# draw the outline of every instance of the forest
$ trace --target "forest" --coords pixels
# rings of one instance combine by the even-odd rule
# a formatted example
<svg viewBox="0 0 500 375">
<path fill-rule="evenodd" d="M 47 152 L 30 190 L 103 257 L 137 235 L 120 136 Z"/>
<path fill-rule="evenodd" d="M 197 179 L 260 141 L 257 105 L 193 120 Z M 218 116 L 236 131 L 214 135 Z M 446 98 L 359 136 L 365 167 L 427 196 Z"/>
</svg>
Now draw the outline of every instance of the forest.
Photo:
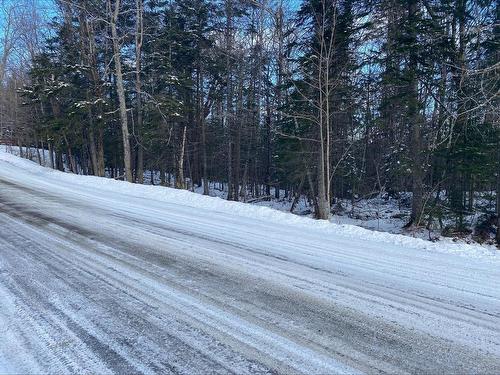
<svg viewBox="0 0 500 375">
<path fill-rule="evenodd" d="M 306 201 L 316 219 L 327 219 L 342 208 L 342 203 L 380 196 L 407 198 L 408 213 L 404 225 L 407 230 L 433 227 L 444 233 L 460 236 L 473 232 L 500 245 L 500 58 L 500 5 L 495 0 L 55 0 L 52 4 L 33 0 L 3 1 L 0 40 L 0 143 L 18 147 L 21 154 L 33 153 L 41 164 L 43 158 L 53 168 L 78 173 L 192 190 L 199 187 L 205 196 L 220 190 L 226 199 L 236 201 L 288 200 L 292 212 L 300 198 Z"/>
</svg>

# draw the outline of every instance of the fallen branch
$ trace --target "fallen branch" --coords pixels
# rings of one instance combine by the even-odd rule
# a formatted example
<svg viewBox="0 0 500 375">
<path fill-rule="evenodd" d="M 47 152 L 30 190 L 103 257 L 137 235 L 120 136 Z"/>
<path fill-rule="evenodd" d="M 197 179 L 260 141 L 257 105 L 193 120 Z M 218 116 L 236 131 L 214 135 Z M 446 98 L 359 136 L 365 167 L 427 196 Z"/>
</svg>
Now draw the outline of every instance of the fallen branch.
<svg viewBox="0 0 500 375">
<path fill-rule="evenodd" d="M 247 200 L 246 203 L 254 203 L 262 201 L 267 201 L 271 200 L 272 196 L 270 195 L 266 195 L 268 196 L 264 196 L 251 199 Z"/>
</svg>

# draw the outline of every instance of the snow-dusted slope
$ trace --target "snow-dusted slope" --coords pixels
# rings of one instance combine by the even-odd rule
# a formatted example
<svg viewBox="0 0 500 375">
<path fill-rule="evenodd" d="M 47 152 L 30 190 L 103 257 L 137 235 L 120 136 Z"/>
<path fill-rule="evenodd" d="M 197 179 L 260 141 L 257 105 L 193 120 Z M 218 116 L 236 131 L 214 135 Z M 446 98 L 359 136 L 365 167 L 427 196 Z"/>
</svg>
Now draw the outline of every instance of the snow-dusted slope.
<svg viewBox="0 0 500 375">
<path fill-rule="evenodd" d="M 8 153 L 0 148 L 0 161 L 33 173 L 37 175 L 38 183 L 44 181 L 59 184 L 64 183 L 71 187 L 76 186 L 83 188 L 88 187 L 109 193 L 118 193 L 124 195 L 144 198 L 154 202 L 175 203 L 173 204 L 199 209 L 201 214 L 207 210 L 233 214 L 243 218 L 248 218 L 267 222 L 270 226 L 274 223 L 284 224 L 320 234 L 334 234 L 339 237 L 381 242 L 394 245 L 400 245 L 408 248 L 458 254 L 468 257 L 487 257 L 500 260 L 500 252 L 490 246 L 482 246 L 478 244 L 473 244 L 446 242 L 433 242 L 407 236 L 369 230 L 356 225 L 342 224 L 337 224 L 326 221 L 320 221 L 265 207 L 224 200 L 218 197 L 207 197 L 184 190 L 180 190 L 158 186 L 132 184 L 107 178 L 101 178 L 90 176 L 79 176 L 46 168 L 40 168 L 37 164 Z"/>
<path fill-rule="evenodd" d="M 378 233 L 351 226 L 320 222 L 268 209 L 231 202 L 167 188 L 135 185 L 107 179 L 69 175 L 44 168 L 0 151 L 0 333 L 0 372 L 124 372 L 249 373 L 278 371 L 283 373 L 422 372 L 479 372 L 498 373 L 500 369 L 500 284 L 499 258 L 495 251 L 478 246 L 432 243 L 403 236 Z"/>
</svg>

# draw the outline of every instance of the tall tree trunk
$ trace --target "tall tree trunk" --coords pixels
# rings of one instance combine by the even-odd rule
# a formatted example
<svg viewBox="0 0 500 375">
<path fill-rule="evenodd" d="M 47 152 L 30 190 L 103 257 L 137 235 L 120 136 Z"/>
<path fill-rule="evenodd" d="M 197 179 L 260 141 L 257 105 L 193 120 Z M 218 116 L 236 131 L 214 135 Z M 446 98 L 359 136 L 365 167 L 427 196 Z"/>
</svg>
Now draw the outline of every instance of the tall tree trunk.
<svg viewBox="0 0 500 375">
<path fill-rule="evenodd" d="M 234 177 L 233 164 L 234 160 L 233 153 L 234 149 L 233 138 L 233 126 L 234 119 L 232 105 L 233 101 L 232 62 L 233 18 L 233 0 L 225 0 L 226 24 L 225 32 L 226 64 L 226 106 L 224 116 L 225 126 L 227 134 L 228 148 L 228 156 L 227 160 L 228 172 L 228 191 L 227 200 L 234 200 Z"/>
<path fill-rule="evenodd" d="M 228 179 L 227 190 L 228 188 L 227 200 L 233 200 L 233 148 L 233 144 L 231 139 L 230 138 L 228 145 Z"/>
<path fill-rule="evenodd" d="M 91 161 L 93 173 L 95 176 L 99 176 L 99 170 L 98 161 L 97 148 L 96 148 L 94 131 L 92 128 L 92 123 L 89 128 L 88 135 L 88 141 Z M 89 118 L 93 115 L 89 114 Z"/>
<path fill-rule="evenodd" d="M 97 61 L 97 55 L 95 43 L 95 35 L 92 21 L 88 17 L 88 11 L 84 6 L 80 8 L 79 17 L 80 28 L 79 29 L 82 48 L 82 58 L 84 62 L 90 69 L 86 70 L 89 81 L 93 83 L 87 90 L 87 100 L 92 102 L 95 98 L 102 99 L 103 97 Z M 96 125 L 99 126 L 102 120 L 103 116 L 102 104 L 98 102 L 96 111 L 92 106 L 88 110 L 88 117 L 89 123 L 87 135 L 93 175 L 102 177 L 105 175 L 103 141 L 102 143 L 103 132 L 100 126 L 98 131 L 97 146 L 96 145 Z M 97 114 L 97 120 L 93 117 Z"/>
<path fill-rule="evenodd" d="M 453 99 L 458 113 L 455 119 L 451 121 L 451 126 L 448 144 L 449 160 L 448 158 L 449 183 L 447 191 L 452 212 L 456 215 L 456 226 L 458 230 L 463 230 L 464 214 L 465 207 L 463 198 L 464 196 L 464 175 L 462 166 L 465 161 L 463 156 L 457 154 L 457 141 L 468 142 L 464 135 L 467 124 L 467 116 L 464 112 L 469 101 L 465 97 L 467 88 L 463 86 L 463 82 L 465 70 L 465 46 L 466 4 L 467 0 L 456 0 L 452 23 L 451 38 L 453 42 L 453 57 L 450 65 L 453 79 L 453 89 L 456 94 Z"/>
<path fill-rule="evenodd" d="M 136 77 L 136 101 L 137 123 L 137 130 L 138 134 L 136 135 L 141 142 L 141 136 L 143 123 L 142 104 L 142 86 L 141 75 L 142 63 L 141 52 L 143 41 L 143 0 L 136 0 L 136 24 L 135 43 L 136 47 L 135 51 L 136 59 L 136 69 L 135 73 Z M 136 182 L 143 184 L 144 168 L 144 152 L 143 147 L 139 141 L 137 151 Z"/>
<path fill-rule="evenodd" d="M 66 156 L 68 166 L 71 172 L 76 174 L 77 172 L 76 163 L 73 155 L 71 146 L 69 142 L 65 133 L 63 131 L 63 138 L 66 144 L 67 155 Z"/>
<path fill-rule="evenodd" d="M 104 131 L 101 126 L 98 130 L 97 147 L 97 157 L 98 165 L 98 176 L 102 176 L 101 177 L 105 176 L 105 170 L 104 149 Z"/>
<path fill-rule="evenodd" d="M 47 142 L 49 149 L 49 150 L 50 168 L 55 169 L 56 167 L 56 165 L 54 161 L 54 151 L 52 147 L 52 143 L 51 141 L 47 141 Z"/>
<path fill-rule="evenodd" d="M 39 165 L 42 165 L 42 161 L 39 146 L 38 136 L 35 132 L 35 145 L 37 157 L 37 162 L 38 160 Z"/>
<path fill-rule="evenodd" d="M 56 151 L 55 150 L 56 166 L 59 171 L 60 171 L 64 172 L 65 170 L 64 162 L 63 161 L 62 152 Z"/>
<path fill-rule="evenodd" d="M 199 117 L 201 132 L 201 138 L 202 160 L 202 171 L 203 195 L 209 195 L 208 169 L 207 148 L 206 130 L 205 111 L 205 107 L 203 97 L 203 72 L 200 66 L 200 86 L 199 103 Z"/>
<path fill-rule="evenodd" d="M 317 197 L 316 201 L 317 207 L 316 218 L 325 220 L 328 219 L 330 210 L 329 206 L 329 202 L 327 198 L 327 191 L 325 182 L 327 179 L 325 175 L 325 169 L 324 167 L 325 163 L 325 159 L 324 146 L 322 146 L 318 154 L 319 158 L 318 163 L 318 170 L 317 177 L 318 181 L 317 185 L 318 185 Z"/>
<path fill-rule="evenodd" d="M 272 160 L 271 137 L 271 126 L 272 119 L 270 100 L 269 94 L 266 94 L 266 115 L 265 122 L 266 138 L 265 143 L 266 147 L 265 154 L 265 187 L 266 195 L 271 196 L 271 164 Z"/>
<path fill-rule="evenodd" d="M 333 83 L 329 73 L 331 66 L 334 51 L 333 44 L 336 21 L 336 14 L 334 13 L 333 25 L 329 25 L 327 18 L 328 8 L 331 4 L 327 4 L 327 0 L 321 0 L 322 10 L 321 14 L 322 18 L 319 25 L 318 40 L 320 50 L 318 59 L 317 74 L 318 96 L 317 100 L 318 116 L 317 120 L 319 148 L 318 152 L 319 156 L 317 162 L 317 182 L 318 188 L 316 202 L 317 206 L 316 219 L 328 219 L 330 212 L 330 168 L 329 164 L 330 146 L 330 119 L 331 115 L 330 111 L 331 89 Z M 328 25 L 330 28 L 328 35 Z"/>
<path fill-rule="evenodd" d="M 181 147 L 179 154 L 177 169 L 177 174 L 175 184 L 176 184 L 176 188 L 181 189 L 185 189 L 186 185 L 185 184 L 184 169 L 185 151 L 187 126 L 185 125 L 183 129 L 183 131 Z"/>
<path fill-rule="evenodd" d="M 234 201 L 239 201 L 239 192 L 241 181 L 240 182 L 241 172 L 241 135 L 243 124 L 245 117 L 243 109 L 243 75 L 241 71 L 238 75 L 240 82 L 239 81 L 238 93 L 237 114 L 238 118 L 235 120 L 236 130 L 235 128 L 233 155 L 234 155 L 233 172 L 233 195 L 232 197 Z"/>
<path fill-rule="evenodd" d="M 421 135 L 419 109 L 417 66 L 418 63 L 416 46 L 417 40 L 416 32 L 418 4 L 418 0 L 409 0 L 408 5 L 409 53 L 409 64 L 408 111 L 408 119 L 411 132 L 412 176 L 412 207 L 410 219 L 410 224 L 418 226 L 421 220 L 423 207 L 423 175 Z"/>
<path fill-rule="evenodd" d="M 46 157 L 45 148 L 43 140 L 40 141 L 42 153 L 42 158 L 43 166 L 46 166 Z"/>
<path fill-rule="evenodd" d="M 128 122 L 126 105 L 125 92 L 123 81 L 122 67 L 121 62 L 121 48 L 120 41 L 117 30 L 117 22 L 120 11 L 120 0 L 114 0 L 114 8 L 111 7 L 110 0 L 108 0 L 109 7 L 111 12 L 111 20 L 110 24 L 111 30 L 114 55 L 116 87 L 119 103 L 119 110 L 121 122 L 123 149 L 123 156 L 125 172 L 125 179 L 129 182 L 133 182 L 131 164 L 131 156 L 130 137 L 128 127 Z"/>
<path fill-rule="evenodd" d="M 54 157 L 53 142 L 50 140 L 47 141 L 48 146 L 49 154 L 50 165 L 52 169 L 56 169 Z"/>
</svg>

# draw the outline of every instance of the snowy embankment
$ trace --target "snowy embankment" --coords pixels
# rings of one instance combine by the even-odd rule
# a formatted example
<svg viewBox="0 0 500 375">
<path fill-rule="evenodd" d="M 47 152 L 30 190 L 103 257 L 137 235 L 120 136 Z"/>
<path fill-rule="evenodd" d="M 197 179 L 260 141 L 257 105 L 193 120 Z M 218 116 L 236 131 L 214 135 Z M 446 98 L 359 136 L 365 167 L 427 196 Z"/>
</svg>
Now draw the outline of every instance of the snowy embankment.
<svg viewBox="0 0 500 375">
<path fill-rule="evenodd" d="M 457 254 L 462 256 L 479 258 L 486 257 L 496 261 L 500 260 L 500 253 L 492 246 L 484 246 L 477 244 L 468 244 L 449 240 L 434 242 L 408 236 L 369 230 L 356 225 L 338 224 L 327 221 L 322 221 L 300 216 L 266 207 L 224 200 L 220 198 L 204 196 L 184 190 L 180 190 L 161 186 L 141 185 L 105 178 L 70 174 L 42 167 L 33 162 L 8 153 L 2 148 L 0 152 L 0 160 L 37 174 L 40 178 L 55 181 L 59 180 L 66 183 L 82 186 L 98 188 L 101 190 L 150 199 L 152 204 L 157 201 L 182 205 L 198 209 L 233 214 L 247 218 L 265 221 L 272 228 L 273 223 L 285 224 L 301 230 L 305 230 L 322 234 L 333 234 L 346 238 L 398 245 L 407 249 L 412 249 Z"/>
</svg>

